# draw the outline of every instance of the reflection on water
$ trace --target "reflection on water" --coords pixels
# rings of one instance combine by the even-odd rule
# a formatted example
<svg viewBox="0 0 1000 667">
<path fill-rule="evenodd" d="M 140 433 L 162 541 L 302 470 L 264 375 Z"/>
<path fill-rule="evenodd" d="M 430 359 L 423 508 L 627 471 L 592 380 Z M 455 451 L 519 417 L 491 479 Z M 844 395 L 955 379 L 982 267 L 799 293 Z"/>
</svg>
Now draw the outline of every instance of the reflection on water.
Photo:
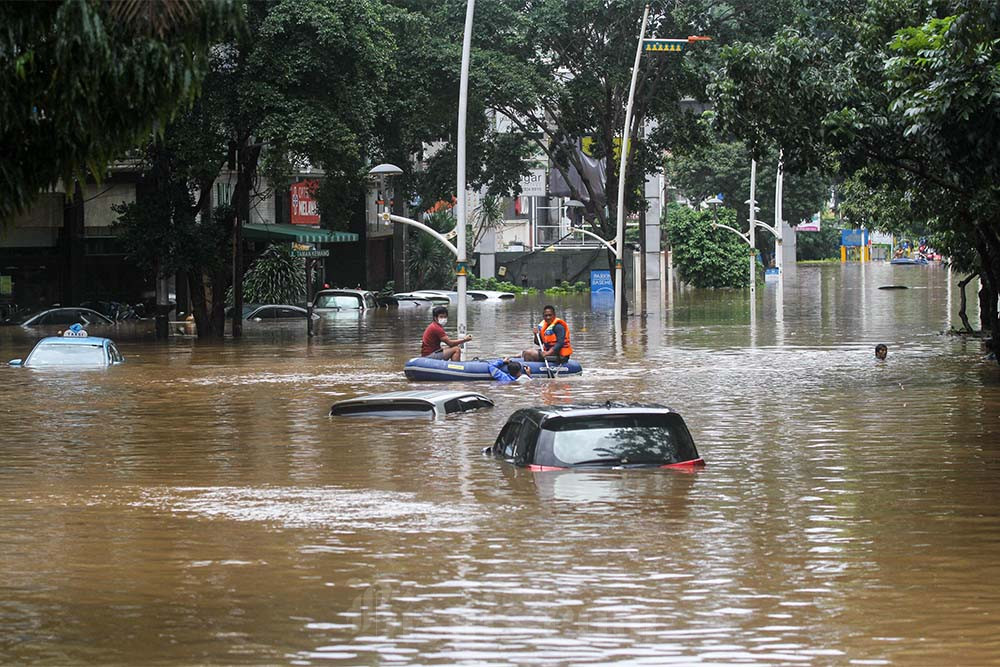
<svg viewBox="0 0 1000 667">
<path fill-rule="evenodd" d="M 319 320 L 313 340 L 297 322 L 247 327 L 244 340 L 210 344 L 179 336 L 162 345 L 134 327 L 114 331 L 127 364 L 93 373 L 0 368 L 0 565 L 0 661 L 7 663 L 263 663 L 426 664 L 629 663 L 980 664 L 996 661 L 999 602 L 992 584 L 1000 564 L 1000 383 L 996 366 L 982 360 L 979 343 L 941 334 L 956 317 L 945 269 L 895 266 L 800 266 L 788 275 L 779 324 L 773 283 L 760 289 L 752 330 L 746 292 L 670 290 L 670 306 L 656 316 L 630 318 L 627 334 L 616 343 L 609 308 L 592 307 L 590 296 L 519 298 L 516 303 L 470 305 L 471 357 L 524 350 L 545 301 L 553 300 L 571 325 L 583 376 L 521 385 L 478 385 L 498 406 L 438 421 L 332 420 L 325 415 L 335 400 L 371 392 L 428 387 L 407 382 L 401 372 L 429 318 L 422 310 L 361 312 Z M 534 404 L 567 404 L 610 399 L 663 402 L 682 413 L 708 466 L 694 473 L 661 470 L 537 472 L 515 469 L 480 454 L 514 410 Z M 38 337 L 29 331 L 0 329 L 0 357 L 23 357 Z M 875 343 L 890 347 L 886 363 L 873 360 Z M 906 284 L 908 290 L 878 290 L 886 284 Z"/>
</svg>

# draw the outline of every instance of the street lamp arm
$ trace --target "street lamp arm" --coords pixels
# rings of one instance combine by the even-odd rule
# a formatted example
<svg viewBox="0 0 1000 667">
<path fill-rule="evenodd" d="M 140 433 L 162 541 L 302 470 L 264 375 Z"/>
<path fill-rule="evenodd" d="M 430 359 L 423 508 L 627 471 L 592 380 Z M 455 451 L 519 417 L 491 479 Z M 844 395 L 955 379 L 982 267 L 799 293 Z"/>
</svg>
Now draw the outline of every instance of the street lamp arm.
<svg viewBox="0 0 1000 667">
<path fill-rule="evenodd" d="M 584 234 L 597 240 L 612 252 L 615 252 L 615 241 L 608 241 L 596 234 L 588 230 L 576 227 L 569 227 L 570 230 Z"/>
<path fill-rule="evenodd" d="M 752 244 L 749 238 L 749 234 L 740 231 L 730 226 L 724 224 L 718 223 L 713 223 L 713 226 L 716 227 L 726 229 L 733 232 L 739 236 L 752 247 Z"/>
<path fill-rule="evenodd" d="M 756 226 L 763 228 L 773 234 L 776 238 L 781 236 L 774 226 L 757 220 L 755 222 Z"/>
<path fill-rule="evenodd" d="M 449 251 L 457 257 L 459 253 L 457 247 L 450 242 L 446 237 L 439 232 L 428 226 L 415 220 L 389 213 L 388 217 L 391 221 L 415 227 L 433 236 L 448 248 Z"/>
</svg>

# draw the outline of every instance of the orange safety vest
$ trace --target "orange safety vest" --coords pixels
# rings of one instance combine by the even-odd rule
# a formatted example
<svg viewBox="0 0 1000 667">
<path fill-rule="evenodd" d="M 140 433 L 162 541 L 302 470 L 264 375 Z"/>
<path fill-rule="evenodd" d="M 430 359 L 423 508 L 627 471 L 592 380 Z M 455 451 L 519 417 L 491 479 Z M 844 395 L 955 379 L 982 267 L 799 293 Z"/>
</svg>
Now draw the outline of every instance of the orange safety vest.
<svg viewBox="0 0 1000 667">
<path fill-rule="evenodd" d="M 570 329 L 567 323 L 556 316 L 551 325 L 546 326 L 544 319 L 539 325 L 540 335 L 542 341 L 545 346 L 554 346 L 557 341 L 557 337 L 552 329 L 556 324 L 560 324 L 564 327 L 565 335 L 563 345 L 559 352 L 559 356 L 568 357 L 574 353 L 570 341 Z"/>
</svg>

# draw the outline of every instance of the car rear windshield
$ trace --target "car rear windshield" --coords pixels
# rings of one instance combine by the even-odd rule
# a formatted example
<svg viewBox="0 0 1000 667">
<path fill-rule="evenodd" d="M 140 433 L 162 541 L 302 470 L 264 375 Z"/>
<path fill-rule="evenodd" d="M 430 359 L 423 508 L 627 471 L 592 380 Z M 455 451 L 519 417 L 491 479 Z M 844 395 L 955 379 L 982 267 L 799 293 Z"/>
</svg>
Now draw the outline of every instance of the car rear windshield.
<svg viewBox="0 0 1000 667">
<path fill-rule="evenodd" d="M 56 366 L 102 365 L 106 364 L 102 344 L 74 344 L 42 343 L 35 348 L 26 361 L 26 365 L 34 367 Z"/>
<path fill-rule="evenodd" d="M 433 418 L 434 414 L 434 408 L 432 404 L 420 401 L 400 401 L 392 403 L 366 403 L 362 402 L 334 405 L 331 409 L 330 416 L 374 417 L 393 418 L 412 418 L 416 417 Z"/>
<path fill-rule="evenodd" d="M 591 417 L 571 419 L 561 419 L 544 425 L 543 429 L 550 433 L 552 456 L 563 465 L 664 465 L 697 459 L 698 455 L 692 439 L 680 416 L 674 413 Z"/>
<path fill-rule="evenodd" d="M 335 295 L 327 294 L 318 296 L 314 305 L 317 308 L 361 309 L 361 300 L 358 296 L 352 295 Z"/>
</svg>

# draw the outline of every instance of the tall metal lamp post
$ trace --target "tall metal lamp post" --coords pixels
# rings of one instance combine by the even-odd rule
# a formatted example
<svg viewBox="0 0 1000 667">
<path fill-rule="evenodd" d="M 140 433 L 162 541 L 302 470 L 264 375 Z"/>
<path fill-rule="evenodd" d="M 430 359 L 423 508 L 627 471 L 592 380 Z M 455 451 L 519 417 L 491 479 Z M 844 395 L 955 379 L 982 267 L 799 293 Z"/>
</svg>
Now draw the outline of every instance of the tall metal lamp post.
<svg viewBox="0 0 1000 667">
<path fill-rule="evenodd" d="M 751 202 L 749 217 L 749 229 L 745 233 L 730 226 L 717 222 L 717 207 L 722 204 L 722 200 L 717 196 L 705 201 L 706 204 L 712 207 L 715 212 L 716 221 L 712 223 L 714 227 L 726 229 L 738 235 L 749 247 L 749 267 L 751 314 L 753 315 L 756 298 L 756 251 L 754 237 L 754 230 L 756 206 Z M 754 204 L 756 164 L 754 160 L 752 164 L 751 187 L 751 200 Z"/>
<path fill-rule="evenodd" d="M 681 53 L 688 45 L 701 41 L 708 41 L 712 38 L 701 36 L 690 36 L 685 39 L 645 39 L 645 32 L 650 8 L 648 3 L 644 8 L 631 78 L 620 151 L 616 236 L 615 243 L 615 327 L 618 332 L 622 331 L 623 284 L 624 212 L 626 164 L 630 148 L 630 131 L 632 123 L 632 113 L 639 66 L 643 51 L 654 53 Z"/>
</svg>

